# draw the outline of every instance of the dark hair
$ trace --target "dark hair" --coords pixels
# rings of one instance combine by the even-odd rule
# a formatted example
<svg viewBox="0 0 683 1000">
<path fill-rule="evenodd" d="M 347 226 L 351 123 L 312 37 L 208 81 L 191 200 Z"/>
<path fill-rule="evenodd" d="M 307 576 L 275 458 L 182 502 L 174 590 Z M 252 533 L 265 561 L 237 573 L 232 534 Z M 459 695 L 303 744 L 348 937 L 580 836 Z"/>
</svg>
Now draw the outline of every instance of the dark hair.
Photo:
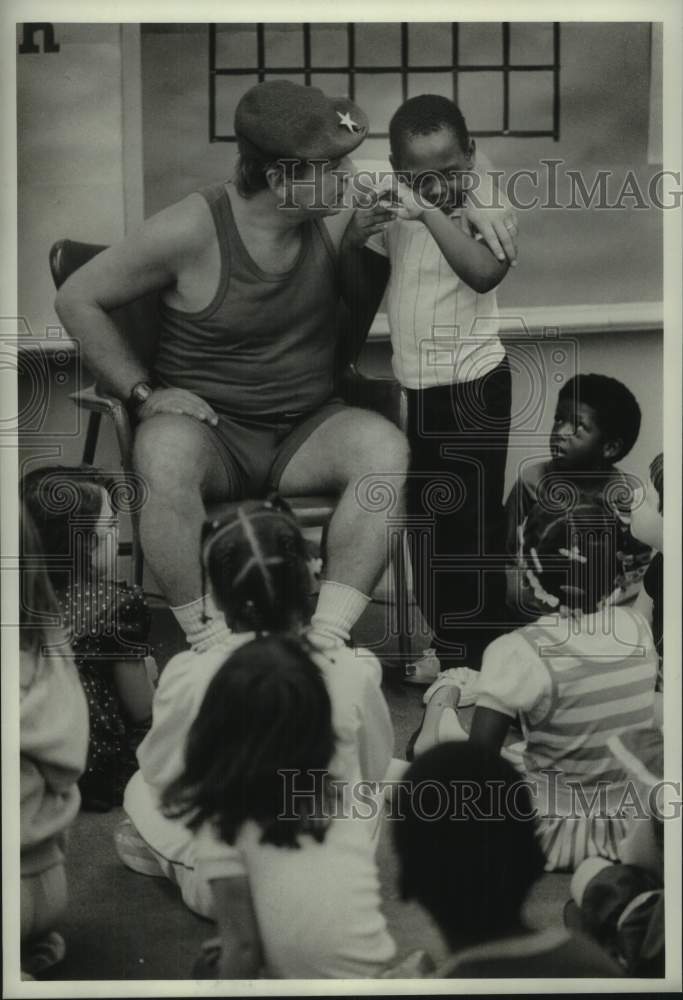
<svg viewBox="0 0 683 1000">
<path fill-rule="evenodd" d="M 238 137 L 237 143 L 238 149 L 238 154 L 233 176 L 234 182 L 238 192 L 242 197 L 248 199 L 268 188 L 267 172 L 271 169 L 284 170 L 281 159 L 263 153 L 245 139 Z M 295 178 L 302 176 L 308 165 L 305 160 L 288 167 L 288 176 Z"/>
<path fill-rule="evenodd" d="M 165 790 L 161 806 L 167 817 L 186 817 L 187 825 L 193 830 L 206 821 L 214 821 L 222 839 L 232 845 L 244 821 L 254 820 L 262 827 L 262 842 L 297 848 L 297 834 L 309 833 L 322 842 L 334 793 L 327 769 L 335 749 L 330 700 L 322 674 L 310 656 L 309 646 L 291 637 L 274 635 L 255 638 L 232 653 L 211 681 L 188 736 L 183 773 Z M 295 786 L 298 794 L 287 795 Z"/>
<path fill-rule="evenodd" d="M 394 114 L 389 124 L 389 135 L 391 152 L 394 159 L 400 161 L 404 139 L 410 137 L 426 135 L 447 127 L 453 131 L 463 151 L 467 154 L 471 142 L 469 132 L 463 115 L 455 103 L 442 95 L 424 94 L 409 99 L 402 104 Z"/>
<path fill-rule="evenodd" d="M 46 569 L 40 536 L 29 511 L 23 502 L 20 509 L 19 613 L 20 635 L 20 645 L 22 649 L 34 651 L 47 642 L 49 634 L 59 626 L 58 604 Z"/>
<path fill-rule="evenodd" d="M 664 507 L 664 482 L 663 459 L 663 454 L 661 451 L 652 461 L 649 467 L 649 472 L 651 481 L 657 492 L 659 500 L 658 508 L 660 513 L 663 513 Z"/>
<path fill-rule="evenodd" d="M 401 817 L 392 824 L 400 871 L 400 888 L 404 899 L 416 899 L 433 917 L 447 938 L 460 934 L 473 935 L 507 929 L 517 919 L 527 893 L 544 869 L 544 856 L 536 838 L 528 787 L 510 764 L 497 754 L 467 742 L 438 744 L 415 759 L 403 778 Z"/>
<path fill-rule="evenodd" d="M 620 540 L 622 536 L 622 527 L 615 513 L 604 503 L 598 501 L 586 502 L 580 500 L 561 511 L 553 510 L 547 502 L 538 502 L 531 509 L 522 529 L 523 541 L 522 551 L 526 576 L 541 604 L 545 604 L 549 611 L 561 604 L 590 613 L 598 609 L 602 601 L 619 588 L 624 571 Z"/>
<path fill-rule="evenodd" d="M 20 494 L 38 530 L 46 558 L 47 570 L 55 590 L 63 590 L 73 576 L 89 570 L 90 551 L 83 553 L 74 553 L 72 525 L 77 521 L 82 527 L 90 525 L 94 529 L 102 510 L 103 501 L 102 490 L 111 493 L 113 480 L 101 471 L 89 466 L 54 466 L 36 468 L 23 477 L 20 484 Z M 80 558 L 84 564 L 80 567 L 75 564 Z M 93 533 L 90 544 L 96 542 Z"/>
<path fill-rule="evenodd" d="M 308 622 L 311 578 L 305 541 L 290 509 L 281 498 L 275 497 L 268 500 L 232 504 L 220 519 L 206 522 L 202 531 L 202 568 L 204 577 L 208 574 L 216 603 L 225 613 L 227 622 L 234 631 L 289 631 Z"/>
<path fill-rule="evenodd" d="M 558 401 L 573 400 L 588 405 L 594 410 L 597 423 L 606 440 L 622 443 L 620 449 L 614 457 L 614 461 L 619 461 L 630 451 L 638 438 L 641 422 L 641 410 L 632 392 L 617 379 L 604 375 L 591 373 L 577 375 L 567 381 L 560 391 Z"/>
</svg>

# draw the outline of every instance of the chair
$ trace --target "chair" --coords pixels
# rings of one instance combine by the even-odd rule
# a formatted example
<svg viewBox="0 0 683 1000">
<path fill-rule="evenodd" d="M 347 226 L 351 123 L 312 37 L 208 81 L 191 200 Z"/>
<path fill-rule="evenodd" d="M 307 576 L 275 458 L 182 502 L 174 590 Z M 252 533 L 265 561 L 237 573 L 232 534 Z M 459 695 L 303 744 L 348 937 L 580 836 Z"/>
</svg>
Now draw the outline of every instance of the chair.
<svg viewBox="0 0 683 1000">
<path fill-rule="evenodd" d="M 121 402 L 95 383 L 85 389 L 71 394 L 70 399 L 83 411 L 89 414 L 82 461 L 90 466 L 94 462 L 102 416 L 107 416 L 113 423 L 124 473 L 132 472 L 133 431 L 127 410 Z M 355 366 L 356 358 L 345 357 L 343 349 L 338 359 L 338 393 L 350 404 L 379 412 L 401 428 L 406 426 L 406 400 L 400 386 L 393 379 L 362 376 Z M 111 312 L 111 317 L 129 342 L 134 342 L 140 358 L 146 363 L 152 363 L 159 332 L 158 293 L 154 292 Z M 391 539 L 394 588 L 400 656 L 403 661 L 412 658 L 412 646 L 409 630 L 410 620 L 406 550 L 404 532 L 396 531 Z M 84 243 L 63 239 L 52 245 L 49 258 L 51 274 L 57 290 L 79 268 L 105 249 L 103 245 Z M 302 527 L 325 528 L 334 510 L 337 498 L 327 495 L 286 497 Z M 139 512 L 131 510 L 132 540 L 129 547 L 122 546 L 122 553 L 131 554 L 133 582 L 142 586 L 143 568 Z M 360 351 L 361 340 L 354 329 L 348 338 L 340 337 L 340 343 L 346 345 L 346 351 Z M 341 326 L 349 322 L 348 312 L 341 310 L 339 320 Z M 221 509 L 219 505 L 211 508 L 209 517 Z"/>
</svg>

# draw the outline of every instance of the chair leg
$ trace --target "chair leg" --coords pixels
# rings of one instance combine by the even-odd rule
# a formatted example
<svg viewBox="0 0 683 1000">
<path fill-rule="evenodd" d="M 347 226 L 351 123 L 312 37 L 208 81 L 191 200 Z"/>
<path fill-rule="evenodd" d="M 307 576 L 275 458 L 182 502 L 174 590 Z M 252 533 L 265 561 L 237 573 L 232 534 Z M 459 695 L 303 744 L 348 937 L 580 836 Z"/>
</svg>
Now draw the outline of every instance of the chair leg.
<svg viewBox="0 0 683 1000">
<path fill-rule="evenodd" d="M 95 456 L 102 414 L 94 411 L 90 413 L 87 429 L 82 461 L 86 465 L 93 465 Z"/>
<path fill-rule="evenodd" d="M 405 545 L 405 531 L 395 531 L 392 558 L 394 573 L 394 584 L 396 616 L 398 635 L 399 654 L 403 664 L 411 661 L 413 653 L 412 648 L 412 638 L 410 628 L 410 608 L 408 588 L 408 578 Z"/>
<path fill-rule="evenodd" d="M 131 565 L 134 585 L 142 587 L 143 583 L 144 563 L 144 556 L 141 544 L 140 535 L 140 520 L 139 513 L 135 512 L 131 514 L 132 539 L 131 548 Z"/>
</svg>

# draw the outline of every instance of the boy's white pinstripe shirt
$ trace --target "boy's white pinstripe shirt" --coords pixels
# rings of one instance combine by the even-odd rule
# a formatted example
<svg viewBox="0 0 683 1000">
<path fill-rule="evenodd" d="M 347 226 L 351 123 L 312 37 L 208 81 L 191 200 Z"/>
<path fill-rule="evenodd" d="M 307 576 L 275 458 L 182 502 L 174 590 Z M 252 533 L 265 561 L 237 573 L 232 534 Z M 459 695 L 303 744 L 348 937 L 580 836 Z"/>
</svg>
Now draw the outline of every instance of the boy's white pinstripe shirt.
<svg viewBox="0 0 683 1000">
<path fill-rule="evenodd" d="M 479 294 L 462 281 L 451 268 L 427 227 L 422 222 L 397 219 L 382 232 L 371 237 L 365 246 L 391 259 L 391 274 L 387 292 L 388 313 L 393 353 L 393 370 L 400 383 L 409 389 L 422 389 L 468 381 L 484 376 L 502 361 L 506 352 L 498 336 L 498 311 L 495 291 Z M 459 212 L 452 215 L 454 225 L 459 225 Z"/>
</svg>

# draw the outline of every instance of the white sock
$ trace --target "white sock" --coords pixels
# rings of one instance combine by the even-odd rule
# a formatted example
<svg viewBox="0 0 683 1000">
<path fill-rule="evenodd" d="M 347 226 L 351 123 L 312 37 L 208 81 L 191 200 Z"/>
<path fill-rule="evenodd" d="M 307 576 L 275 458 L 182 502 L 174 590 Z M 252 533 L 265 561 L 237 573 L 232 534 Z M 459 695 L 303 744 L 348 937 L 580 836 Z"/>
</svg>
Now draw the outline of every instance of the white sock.
<svg viewBox="0 0 683 1000">
<path fill-rule="evenodd" d="M 467 741 L 469 736 L 460 723 L 456 712 L 451 708 L 445 707 L 439 720 L 438 727 L 438 743 L 453 741 Z"/>
<path fill-rule="evenodd" d="M 171 607 L 171 610 L 184 632 L 188 643 L 194 651 L 200 653 L 223 643 L 230 632 L 223 615 L 215 605 L 211 595 L 207 594 L 204 599 L 199 599 L 181 606 Z M 205 613 L 208 620 L 202 620 Z"/>
<path fill-rule="evenodd" d="M 350 631 L 370 602 L 370 598 L 356 589 L 348 585 L 325 580 L 321 585 L 316 610 L 312 618 L 309 638 L 323 648 L 342 645 L 350 641 Z"/>
</svg>

